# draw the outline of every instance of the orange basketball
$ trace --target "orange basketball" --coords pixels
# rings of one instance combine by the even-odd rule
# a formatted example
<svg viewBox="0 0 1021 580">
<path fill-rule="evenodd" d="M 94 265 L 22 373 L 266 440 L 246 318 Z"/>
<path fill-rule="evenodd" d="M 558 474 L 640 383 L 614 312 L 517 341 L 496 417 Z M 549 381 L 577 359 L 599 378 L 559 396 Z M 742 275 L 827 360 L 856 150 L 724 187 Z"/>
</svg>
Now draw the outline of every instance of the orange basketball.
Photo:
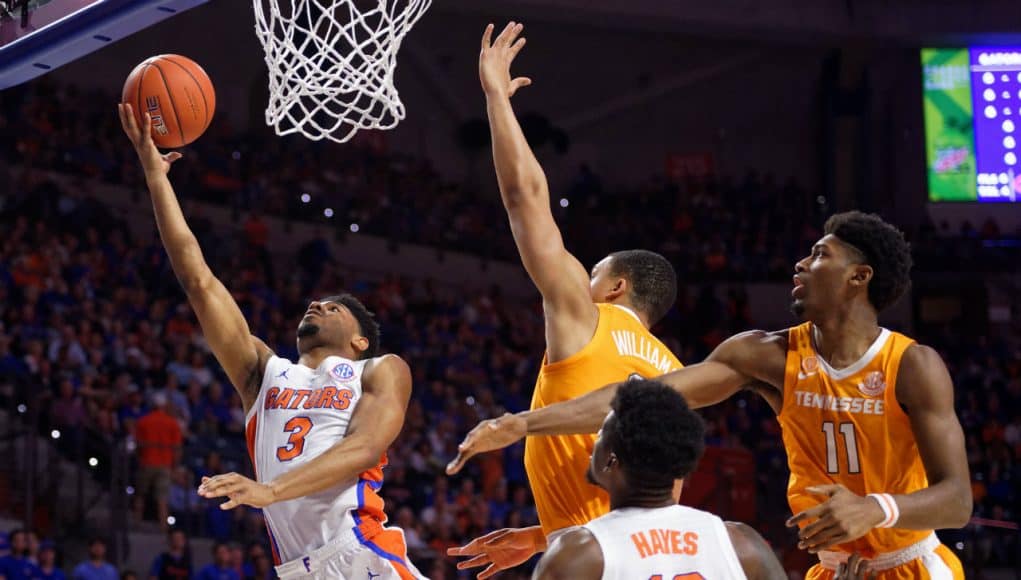
<svg viewBox="0 0 1021 580">
<path fill-rule="evenodd" d="M 182 147 L 196 140 L 209 127 L 215 108 L 215 92 L 209 77 L 197 63 L 180 55 L 167 54 L 152 57 L 139 64 L 129 75 L 123 88 L 122 102 L 131 104 L 138 124 L 142 122 L 144 112 L 148 112 L 152 119 L 152 136 L 157 147 L 166 148 Z"/>
</svg>

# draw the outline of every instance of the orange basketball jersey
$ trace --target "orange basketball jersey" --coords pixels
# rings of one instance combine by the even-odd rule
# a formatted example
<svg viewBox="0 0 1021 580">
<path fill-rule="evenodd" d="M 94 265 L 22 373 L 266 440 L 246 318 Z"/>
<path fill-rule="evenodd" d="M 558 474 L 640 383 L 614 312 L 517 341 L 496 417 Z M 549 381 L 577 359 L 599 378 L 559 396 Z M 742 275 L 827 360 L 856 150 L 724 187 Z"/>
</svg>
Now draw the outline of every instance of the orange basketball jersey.
<svg viewBox="0 0 1021 580">
<path fill-rule="evenodd" d="M 806 492 L 806 487 L 837 483 L 860 495 L 871 493 L 907 494 L 927 487 L 927 479 L 908 417 L 896 399 L 896 382 L 902 354 L 915 342 L 906 336 L 884 329 L 862 358 L 850 366 L 839 370 L 833 369 L 815 351 L 812 341 L 811 322 L 790 329 L 782 409 L 779 416 L 791 474 L 788 487 L 788 500 L 794 515 L 817 505 L 825 498 Z M 872 558 L 878 554 L 901 549 L 927 538 L 932 532 L 878 527 L 858 540 L 833 548 L 839 551 L 860 553 L 864 558 Z"/>
<path fill-rule="evenodd" d="M 645 328 L 636 314 L 628 308 L 610 304 L 598 304 L 599 318 L 596 330 L 590 341 L 582 350 L 563 360 L 552 363 L 544 361 L 538 375 L 531 406 L 532 410 L 579 397 L 610 383 L 623 381 L 636 374 L 644 378 L 652 378 L 682 368 L 681 364 L 668 348 Z M 586 481 L 586 474 L 596 435 L 570 435 L 566 436 L 539 436 L 526 438 L 524 461 L 540 521 L 545 534 L 567 527 L 582 525 L 609 512 L 608 494 Z"/>
</svg>

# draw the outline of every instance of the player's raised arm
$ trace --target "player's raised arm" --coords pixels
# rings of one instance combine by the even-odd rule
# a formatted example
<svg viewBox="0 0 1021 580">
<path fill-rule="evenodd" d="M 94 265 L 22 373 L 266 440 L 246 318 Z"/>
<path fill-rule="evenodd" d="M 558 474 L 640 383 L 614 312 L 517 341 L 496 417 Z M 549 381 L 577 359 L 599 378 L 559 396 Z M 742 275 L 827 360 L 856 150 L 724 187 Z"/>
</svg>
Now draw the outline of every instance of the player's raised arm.
<svg viewBox="0 0 1021 580">
<path fill-rule="evenodd" d="M 142 128 L 138 126 L 130 105 L 120 103 L 119 110 L 122 126 L 134 146 L 144 170 L 161 239 L 170 259 L 175 274 L 186 293 L 190 304 L 196 313 L 206 339 L 215 355 L 240 395 L 246 412 L 254 402 L 261 384 L 261 374 L 271 351 L 264 343 L 251 335 L 246 321 L 234 299 L 206 264 L 197 240 L 186 222 L 167 174 L 172 163 L 182 156 L 177 152 L 161 155 L 152 140 L 150 116 L 146 112 Z"/>
<path fill-rule="evenodd" d="M 588 273 L 578 260 L 567 251 L 551 210 L 549 188 L 545 174 L 531 149 L 515 116 L 510 100 L 518 89 L 530 85 L 532 80 L 524 77 L 512 78 L 510 72 L 512 62 L 525 43 L 525 38 L 517 38 L 524 27 L 519 23 L 512 22 L 492 41 L 493 25 L 487 27 L 483 37 L 479 65 L 481 82 L 487 99 L 487 109 L 492 136 L 494 162 L 502 200 L 508 215 L 513 236 L 524 266 L 543 297 L 547 318 L 548 347 L 557 351 L 560 341 L 577 342 L 561 335 L 575 333 L 581 335 L 581 347 L 588 341 L 598 322 L 598 311 L 590 297 Z M 572 345 L 565 345 L 569 351 Z"/>
<path fill-rule="evenodd" d="M 221 505 L 221 509 L 231 509 L 243 504 L 259 508 L 279 502 L 307 496 L 330 488 L 342 482 L 353 480 L 360 474 L 377 466 L 386 450 L 401 431 L 412 388 L 411 372 L 406 362 L 396 355 L 386 355 L 367 367 L 362 385 L 363 391 L 353 414 L 346 434 L 341 441 L 312 460 L 297 467 L 266 483 L 259 483 L 236 473 L 231 473 L 203 479 L 198 493 L 205 498 L 230 497 L 229 501 Z"/>
<path fill-rule="evenodd" d="M 672 387 L 683 395 L 692 409 L 709 406 L 726 400 L 746 386 L 758 383 L 776 388 L 763 393 L 774 408 L 779 409 L 779 390 L 782 386 L 784 358 L 776 355 L 786 348 L 780 334 L 757 331 L 750 331 L 734 336 L 720 344 L 705 361 L 656 378 Z M 482 422 L 471 431 L 459 447 L 458 455 L 447 467 L 447 474 L 457 473 L 469 458 L 477 454 L 506 447 L 529 435 L 554 435 L 598 432 L 617 390 L 624 383 L 613 383 L 583 396 L 539 409 L 511 414 Z"/>
</svg>

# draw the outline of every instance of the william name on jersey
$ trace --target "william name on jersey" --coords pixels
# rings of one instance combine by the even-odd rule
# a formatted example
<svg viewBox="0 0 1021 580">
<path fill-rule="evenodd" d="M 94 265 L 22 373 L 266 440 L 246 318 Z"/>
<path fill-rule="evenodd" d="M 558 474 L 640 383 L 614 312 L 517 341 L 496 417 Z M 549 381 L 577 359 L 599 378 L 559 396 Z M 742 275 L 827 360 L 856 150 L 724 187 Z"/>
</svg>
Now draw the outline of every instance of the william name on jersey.
<svg viewBox="0 0 1021 580">
<path fill-rule="evenodd" d="M 669 372 L 677 367 L 671 353 L 665 350 L 661 352 L 660 346 L 643 336 L 639 336 L 634 332 L 626 330 L 615 330 L 610 333 L 620 356 L 631 356 L 642 360 L 652 365 L 661 373 Z"/>
</svg>

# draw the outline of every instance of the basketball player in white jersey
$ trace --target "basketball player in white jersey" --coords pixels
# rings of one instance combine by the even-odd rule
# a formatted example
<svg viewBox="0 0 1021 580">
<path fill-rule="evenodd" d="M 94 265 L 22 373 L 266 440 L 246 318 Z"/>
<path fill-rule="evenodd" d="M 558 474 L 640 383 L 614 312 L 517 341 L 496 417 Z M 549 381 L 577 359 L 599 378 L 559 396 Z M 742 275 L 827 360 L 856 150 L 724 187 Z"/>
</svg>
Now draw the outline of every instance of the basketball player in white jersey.
<svg viewBox="0 0 1021 580">
<path fill-rule="evenodd" d="M 146 113 L 144 127 L 138 127 L 129 105 L 119 107 L 122 125 L 134 145 L 145 172 L 160 235 L 175 273 L 197 316 L 208 344 L 239 394 L 245 410 L 247 442 L 258 482 L 234 473 L 203 479 L 198 492 L 205 498 L 226 497 L 221 510 L 247 505 L 263 509 L 280 578 L 403 580 L 422 577 L 408 559 L 402 531 L 384 527 L 386 518 L 379 495 L 386 450 L 401 430 L 411 390 L 409 365 L 395 355 L 376 357 L 380 329 L 362 303 L 348 294 L 312 302 L 297 329 L 298 364 L 276 357 L 269 347 L 251 334 L 243 314 L 229 292 L 206 265 L 198 242 L 186 223 L 167 174 L 179 153 L 160 154 L 151 138 L 151 119 Z"/>
<path fill-rule="evenodd" d="M 758 533 L 743 523 L 725 522 L 713 514 L 677 504 L 680 489 L 673 484 L 693 472 L 704 449 L 704 426 L 699 416 L 689 409 L 683 397 L 662 382 L 637 380 L 626 383 L 618 390 L 593 449 L 588 474 L 589 481 L 609 492 L 612 511 L 564 534 L 556 540 L 536 568 L 534 578 L 541 580 L 646 580 L 720 580 L 725 579 L 780 580 L 788 578 L 775 555 Z"/>
</svg>

